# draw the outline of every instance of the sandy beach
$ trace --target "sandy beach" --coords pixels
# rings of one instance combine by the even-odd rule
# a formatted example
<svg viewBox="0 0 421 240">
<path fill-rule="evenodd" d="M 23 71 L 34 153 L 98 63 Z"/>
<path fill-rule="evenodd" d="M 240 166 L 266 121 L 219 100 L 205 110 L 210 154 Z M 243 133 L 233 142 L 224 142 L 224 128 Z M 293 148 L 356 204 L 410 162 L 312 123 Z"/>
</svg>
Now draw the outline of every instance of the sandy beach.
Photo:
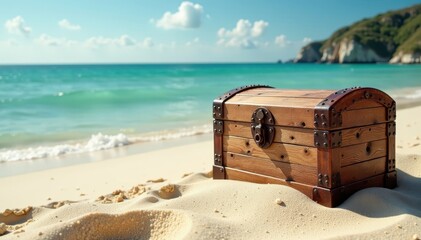
<svg viewBox="0 0 421 240">
<path fill-rule="evenodd" d="M 421 106 L 398 110 L 397 125 L 397 155 L 398 185 L 397 189 L 370 188 L 357 192 L 337 208 L 326 208 L 315 203 L 299 192 L 285 186 L 257 184 L 233 181 L 213 180 L 210 176 L 213 148 L 212 135 L 206 141 L 101 161 L 0 178 L 1 199 L 0 206 L 0 239 L 310 239 L 421 239 L 421 120 Z"/>
</svg>

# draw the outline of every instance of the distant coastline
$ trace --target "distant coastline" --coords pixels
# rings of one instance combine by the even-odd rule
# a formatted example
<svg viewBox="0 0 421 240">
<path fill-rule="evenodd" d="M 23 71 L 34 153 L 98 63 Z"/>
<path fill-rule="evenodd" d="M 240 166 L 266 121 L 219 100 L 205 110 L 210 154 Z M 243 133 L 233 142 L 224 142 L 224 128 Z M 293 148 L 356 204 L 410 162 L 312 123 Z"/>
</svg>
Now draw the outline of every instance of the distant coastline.
<svg viewBox="0 0 421 240">
<path fill-rule="evenodd" d="M 327 40 L 312 42 L 303 47 L 292 62 L 297 63 L 378 63 L 405 64 L 421 64 L 421 3 L 414 6 L 400 10 L 392 11 L 359 21 L 349 26 L 344 27 L 336 31 Z"/>
</svg>

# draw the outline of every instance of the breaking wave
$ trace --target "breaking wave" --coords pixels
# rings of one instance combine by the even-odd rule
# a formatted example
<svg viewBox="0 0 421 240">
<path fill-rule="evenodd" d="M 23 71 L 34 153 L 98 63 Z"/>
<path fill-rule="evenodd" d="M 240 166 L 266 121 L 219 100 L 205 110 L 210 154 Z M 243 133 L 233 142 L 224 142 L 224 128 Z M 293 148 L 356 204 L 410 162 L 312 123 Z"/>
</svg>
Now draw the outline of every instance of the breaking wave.
<svg viewBox="0 0 421 240">
<path fill-rule="evenodd" d="M 92 135 L 89 140 L 72 144 L 68 143 L 49 146 L 40 146 L 21 149 L 6 149 L 0 152 L 0 162 L 7 162 L 39 159 L 43 158 L 54 157 L 66 154 L 90 152 L 116 148 L 136 143 L 160 141 L 185 137 L 209 133 L 212 131 L 211 125 L 205 125 L 188 128 L 180 129 L 172 131 L 166 131 L 150 133 L 137 136 L 128 136 L 122 133 L 115 135 L 108 135 L 100 133 Z"/>
</svg>

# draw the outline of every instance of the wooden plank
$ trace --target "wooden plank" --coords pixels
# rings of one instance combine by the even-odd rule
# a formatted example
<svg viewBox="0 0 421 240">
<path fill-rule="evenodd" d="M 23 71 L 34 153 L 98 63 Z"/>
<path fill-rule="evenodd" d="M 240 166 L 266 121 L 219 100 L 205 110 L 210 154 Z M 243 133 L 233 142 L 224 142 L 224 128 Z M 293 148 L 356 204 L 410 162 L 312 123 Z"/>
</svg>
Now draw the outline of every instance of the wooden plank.
<svg viewBox="0 0 421 240">
<path fill-rule="evenodd" d="M 275 125 L 288 126 L 307 128 L 314 128 L 314 107 L 304 108 L 278 107 L 267 106 L 265 107 L 274 115 Z M 224 119 L 228 120 L 244 122 L 251 122 L 251 117 L 253 113 L 260 105 L 252 105 L 232 104 L 227 102 L 224 106 Z"/>
<path fill-rule="evenodd" d="M 342 145 L 340 146 L 345 146 L 362 143 L 368 142 L 385 138 L 386 136 L 386 123 L 380 123 L 382 124 L 368 125 L 370 126 L 359 127 L 347 129 L 342 130 Z"/>
<path fill-rule="evenodd" d="M 373 187 L 384 187 L 384 174 L 381 174 L 368 178 L 340 187 L 336 188 L 332 190 L 300 183 L 293 181 L 286 181 L 282 179 L 272 177 L 231 168 L 227 167 L 225 169 L 226 179 L 251 182 L 263 184 L 278 184 L 288 186 L 293 188 L 299 191 L 311 199 L 327 207 L 336 207 L 344 201 L 350 196 L 354 193 L 362 189 Z"/>
<path fill-rule="evenodd" d="M 260 96 L 248 95 L 237 95 L 227 100 L 224 104 L 244 104 L 258 106 L 272 106 L 279 107 L 300 108 L 313 108 L 319 103 L 320 103 L 323 98 L 305 98 L 283 97 Z"/>
<path fill-rule="evenodd" d="M 341 167 L 343 167 L 372 159 L 386 156 L 387 152 L 387 139 L 380 140 L 354 145 L 338 148 L 333 149 L 333 151 L 338 151 L 340 158 L 340 163 Z"/>
<path fill-rule="evenodd" d="M 273 143 L 269 148 L 265 149 L 260 148 L 254 141 L 253 139 L 244 138 L 229 136 L 224 136 L 223 141 L 223 151 L 226 152 L 238 153 L 239 154 L 263 158 L 267 158 L 272 160 L 303 165 L 308 166 L 317 167 L 317 149 L 313 147 L 309 147 L 289 144 Z"/>
<path fill-rule="evenodd" d="M 342 128 L 352 127 L 357 126 L 362 126 L 369 125 L 386 122 L 386 109 L 383 107 L 376 107 L 378 108 L 374 108 L 362 109 L 346 111 L 342 112 Z"/>
<path fill-rule="evenodd" d="M 295 164 L 291 164 L 277 161 L 273 161 L 269 159 L 265 158 L 260 158 L 243 155 L 238 154 L 229 152 L 224 152 L 224 156 L 225 166 L 237 169 L 270 176 L 287 180 L 291 181 L 295 181 L 307 184 L 316 185 L 317 183 L 317 172 L 315 167 L 312 167 Z"/>
<path fill-rule="evenodd" d="M 223 145 L 222 140 L 223 142 L 223 136 L 222 134 L 214 133 L 214 164 L 217 165 L 222 165 L 222 152 Z"/>
<path fill-rule="evenodd" d="M 340 185 L 340 180 L 338 178 L 340 171 L 340 162 L 335 160 L 338 159 L 338 152 L 333 150 L 332 148 L 317 148 L 317 158 L 318 180 L 318 186 L 328 188 L 334 188 Z"/>
<path fill-rule="evenodd" d="M 309 129 L 290 127 L 285 127 L 275 126 L 275 133 L 274 142 L 296 144 L 308 146 L 314 146 L 314 129 Z M 224 135 L 228 136 L 235 136 L 247 138 L 252 138 L 250 126 L 250 123 L 243 122 L 225 121 L 224 124 Z"/>
<path fill-rule="evenodd" d="M 268 89 L 258 88 L 254 88 L 256 89 L 252 89 L 242 92 L 236 95 L 243 96 L 260 96 L 281 97 L 287 97 L 308 98 L 318 98 L 323 99 L 336 91 L 332 90 L 310 90 L 280 89 L 274 89 L 266 88 Z"/>
<path fill-rule="evenodd" d="M 368 108 L 378 107 L 382 107 L 383 105 L 375 101 L 371 100 L 364 99 L 356 102 L 348 107 L 347 106 L 347 110 L 363 109 Z"/>
<path fill-rule="evenodd" d="M 341 168 L 340 172 L 341 178 L 341 184 L 344 185 L 377 175 L 385 172 L 386 161 L 386 157 L 383 157 L 379 158 L 351 165 Z"/>
<path fill-rule="evenodd" d="M 350 196 L 354 193 L 360 190 L 371 187 L 384 187 L 385 174 L 380 174 L 372 177 L 343 186 L 333 189 L 332 190 L 318 187 L 313 191 L 313 200 L 324 206 L 329 207 L 335 207 L 339 205 L 343 202 Z"/>
<path fill-rule="evenodd" d="M 243 181 L 258 183 L 265 184 L 276 184 L 285 185 L 293 188 L 301 192 L 311 198 L 312 198 L 313 190 L 314 187 L 309 185 L 303 184 L 297 182 L 291 181 L 286 181 L 286 180 L 258 174 L 226 167 L 225 170 L 226 175 L 226 179 L 236 180 Z"/>
</svg>

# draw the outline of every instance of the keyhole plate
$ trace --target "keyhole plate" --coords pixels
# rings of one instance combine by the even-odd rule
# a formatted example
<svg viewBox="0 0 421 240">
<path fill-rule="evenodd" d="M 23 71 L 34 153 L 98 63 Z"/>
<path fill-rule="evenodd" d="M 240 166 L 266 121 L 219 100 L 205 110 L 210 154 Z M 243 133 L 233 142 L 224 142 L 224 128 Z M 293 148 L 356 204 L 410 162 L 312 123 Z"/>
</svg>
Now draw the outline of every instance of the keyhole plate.
<svg viewBox="0 0 421 240">
<path fill-rule="evenodd" d="M 275 120 L 271 112 L 267 108 L 263 107 L 258 107 L 253 113 L 251 117 L 251 131 L 252 137 L 257 145 L 262 148 L 267 148 L 273 143 L 275 134 L 275 128 L 274 126 Z"/>
</svg>

